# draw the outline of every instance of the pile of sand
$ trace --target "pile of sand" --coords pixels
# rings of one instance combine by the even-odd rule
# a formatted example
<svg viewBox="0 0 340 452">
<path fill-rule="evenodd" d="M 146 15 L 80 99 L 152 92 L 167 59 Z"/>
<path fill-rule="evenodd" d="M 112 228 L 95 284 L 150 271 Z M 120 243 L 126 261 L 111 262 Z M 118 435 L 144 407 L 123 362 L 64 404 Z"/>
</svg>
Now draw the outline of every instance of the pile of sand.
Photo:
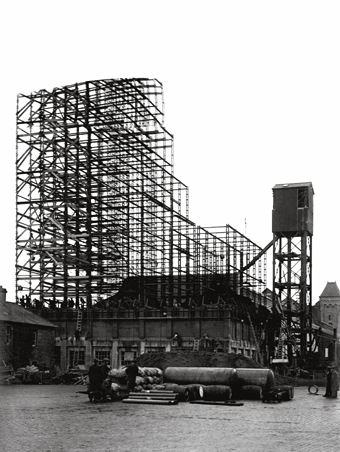
<svg viewBox="0 0 340 452">
<path fill-rule="evenodd" d="M 164 370 L 168 367 L 211 367 L 234 368 L 264 368 L 261 364 L 240 354 L 233 354 L 217 353 L 200 351 L 196 352 L 179 350 L 175 352 L 163 352 L 142 354 L 138 359 L 137 364 L 141 367 L 155 367 Z"/>
</svg>

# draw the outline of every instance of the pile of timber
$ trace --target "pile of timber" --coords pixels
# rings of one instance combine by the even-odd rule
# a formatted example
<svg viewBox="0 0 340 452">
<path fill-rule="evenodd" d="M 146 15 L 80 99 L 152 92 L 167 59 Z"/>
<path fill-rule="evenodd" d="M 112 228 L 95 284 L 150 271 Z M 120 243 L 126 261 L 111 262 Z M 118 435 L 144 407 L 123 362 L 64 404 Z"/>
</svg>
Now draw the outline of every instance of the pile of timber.
<svg viewBox="0 0 340 452">
<path fill-rule="evenodd" d="M 178 395 L 174 391 L 162 390 L 147 390 L 140 392 L 130 392 L 128 398 L 123 400 L 123 403 L 147 404 L 166 405 L 174 405 L 178 404 L 179 400 Z"/>
</svg>

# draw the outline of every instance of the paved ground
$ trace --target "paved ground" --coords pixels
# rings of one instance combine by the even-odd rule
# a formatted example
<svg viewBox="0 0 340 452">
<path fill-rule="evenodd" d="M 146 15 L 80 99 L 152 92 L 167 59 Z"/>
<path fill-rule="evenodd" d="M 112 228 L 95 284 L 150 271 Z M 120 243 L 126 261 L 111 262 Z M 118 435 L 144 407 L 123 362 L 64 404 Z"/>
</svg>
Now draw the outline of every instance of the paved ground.
<svg viewBox="0 0 340 452">
<path fill-rule="evenodd" d="M 76 386 L 35 386 L 13 385 L 0 387 L 0 450 L 8 452 L 31 452 L 35 451 L 50 452 L 157 451 L 203 452 L 218 451 L 280 452 L 299 451 L 338 452 L 340 448 L 340 399 L 327 399 L 322 396 L 324 388 L 320 389 L 320 395 L 310 395 L 305 387 L 295 389 L 295 396 L 292 401 L 279 404 L 264 404 L 259 401 L 244 401 L 243 407 L 228 407 L 182 403 L 172 406 L 125 404 L 121 402 L 102 404 L 94 404 L 89 402 L 86 395 L 76 394 L 76 390 L 83 389 Z"/>
</svg>

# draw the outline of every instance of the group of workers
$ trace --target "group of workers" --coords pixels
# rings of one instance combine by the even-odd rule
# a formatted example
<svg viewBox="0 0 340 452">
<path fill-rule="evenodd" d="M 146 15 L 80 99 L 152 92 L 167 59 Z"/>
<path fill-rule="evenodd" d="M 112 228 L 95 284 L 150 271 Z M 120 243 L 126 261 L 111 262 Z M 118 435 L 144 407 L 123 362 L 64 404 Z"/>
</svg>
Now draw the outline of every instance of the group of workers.
<svg viewBox="0 0 340 452">
<path fill-rule="evenodd" d="M 102 363 L 100 366 L 98 359 L 94 358 L 94 363 L 90 366 L 88 375 L 89 379 L 89 392 L 105 392 L 104 382 L 107 380 L 109 373 L 111 369 L 108 358 L 104 358 Z M 138 375 L 139 369 L 136 363 L 136 360 L 132 360 L 126 368 L 125 371 L 127 379 L 127 388 L 129 392 L 134 391 L 136 383 L 136 378 Z"/>
<path fill-rule="evenodd" d="M 89 392 L 97 392 L 95 391 L 103 392 L 103 383 L 106 379 L 111 368 L 109 365 L 109 358 L 104 358 L 102 363 L 103 364 L 99 365 L 99 360 L 95 357 L 94 362 L 90 367 L 88 375 L 89 377 Z"/>
<path fill-rule="evenodd" d="M 223 353 L 223 348 L 219 341 L 213 337 L 210 338 L 206 333 L 203 333 L 203 334 L 200 340 L 200 346 L 204 349 L 210 349 L 214 351 L 214 352 L 218 352 L 222 351 Z M 177 342 L 177 346 L 179 349 L 182 348 L 183 343 L 183 339 L 181 335 L 176 332 L 175 332 L 174 336 L 170 339 Z"/>
</svg>

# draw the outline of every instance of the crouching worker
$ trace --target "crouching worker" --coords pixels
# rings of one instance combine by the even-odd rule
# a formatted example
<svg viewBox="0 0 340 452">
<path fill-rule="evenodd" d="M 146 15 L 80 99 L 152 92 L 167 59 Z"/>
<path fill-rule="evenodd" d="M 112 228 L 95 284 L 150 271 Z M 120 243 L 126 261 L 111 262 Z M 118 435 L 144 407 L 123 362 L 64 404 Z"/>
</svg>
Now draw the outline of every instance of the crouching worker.
<svg viewBox="0 0 340 452">
<path fill-rule="evenodd" d="M 177 342 L 178 349 L 179 348 L 183 347 L 182 346 L 183 340 L 181 336 L 177 333 L 176 332 L 172 338 L 172 340 L 176 340 Z"/>
<path fill-rule="evenodd" d="M 130 392 L 134 391 L 136 383 L 136 377 L 138 376 L 139 370 L 139 369 L 136 363 L 136 360 L 132 360 L 127 367 L 125 371 L 127 376 L 127 386 L 128 392 Z"/>
</svg>

